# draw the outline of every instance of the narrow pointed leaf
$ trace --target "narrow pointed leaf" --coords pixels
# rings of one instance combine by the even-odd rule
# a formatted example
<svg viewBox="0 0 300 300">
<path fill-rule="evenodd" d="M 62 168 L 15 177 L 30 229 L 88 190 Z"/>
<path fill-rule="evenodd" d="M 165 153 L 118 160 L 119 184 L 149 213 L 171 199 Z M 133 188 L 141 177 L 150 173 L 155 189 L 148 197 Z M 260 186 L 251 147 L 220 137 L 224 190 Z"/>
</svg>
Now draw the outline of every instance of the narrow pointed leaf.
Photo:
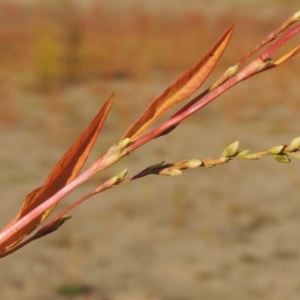
<svg viewBox="0 0 300 300">
<path fill-rule="evenodd" d="M 215 67 L 227 46 L 234 30 L 234 25 L 232 25 L 217 42 L 203 57 L 197 64 L 187 71 L 185 72 L 176 80 L 161 94 L 154 99 L 149 106 L 146 111 L 127 131 L 122 138 L 123 139 L 127 137 L 134 141 L 142 134 L 163 114 L 174 105 L 186 99 L 199 89 L 204 82 L 211 73 Z"/>
<path fill-rule="evenodd" d="M 298 46 L 288 53 L 283 56 L 273 63 L 274 66 L 278 66 L 285 62 L 300 52 L 300 45 Z"/>
<path fill-rule="evenodd" d="M 10 225 L 14 223 L 20 219 L 53 195 L 71 181 L 76 178 L 86 161 L 99 134 L 110 110 L 113 100 L 113 93 L 107 100 L 96 116 L 89 125 L 86 130 L 82 133 L 78 139 L 59 161 L 50 174 L 43 186 L 36 189 L 26 196 L 24 203 L 20 210 L 13 220 L 3 229 L 3 231 Z M 0 252 L 11 247 L 16 244 L 35 229 L 39 224 L 45 220 L 54 208 L 53 207 L 27 225 L 24 229 L 18 231 L 10 238 L 0 245 Z"/>
</svg>

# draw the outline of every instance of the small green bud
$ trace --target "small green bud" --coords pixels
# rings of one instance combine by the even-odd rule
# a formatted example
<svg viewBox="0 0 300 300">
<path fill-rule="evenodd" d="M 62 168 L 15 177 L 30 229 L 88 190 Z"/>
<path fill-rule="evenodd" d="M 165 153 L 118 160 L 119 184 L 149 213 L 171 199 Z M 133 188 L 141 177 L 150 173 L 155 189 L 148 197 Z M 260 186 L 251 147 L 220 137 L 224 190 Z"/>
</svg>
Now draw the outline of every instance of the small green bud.
<svg viewBox="0 0 300 300">
<path fill-rule="evenodd" d="M 220 165 L 228 162 L 231 159 L 228 157 L 219 157 L 221 158 L 209 159 L 208 159 L 205 161 L 203 163 L 205 167 L 210 168 L 217 166 L 215 165 Z"/>
<path fill-rule="evenodd" d="M 119 153 L 124 149 L 125 149 L 130 142 L 130 139 L 129 138 L 125 138 L 125 139 L 120 141 L 120 142 L 116 144 L 109 148 L 108 153 L 113 154 Z"/>
<path fill-rule="evenodd" d="M 208 89 L 211 91 L 213 90 L 224 83 L 226 81 L 233 76 L 237 74 L 239 65 L 235 65 L 230 67 L 224 72 L 224 74 Z"/>
<path fill-rule="evenodd" d="M 244 150 L 240 152 L 239 152 L 237 156 L 235 157 L 239 158 L 243 158 L 248 154 L 249 150 Z"/>
<path fill-rule="evenodd" d="M 236 156 L 236 155 L 238 152 L 239 142 L 237 141 L 233 143 L 226 147 L 227 148 L 223 151 L 222 156 L 225 157 L 230 157 L 228 158 L 232 157 Z"/>
<path fill-rule="evenodd" d="M 293 139 L 289 146 L 289 150 L 292 151 L 296 150 L 296 149 L 300 148 L 300 137 L 297 137 Z"/>
<path fill-rule="evenodd" d="M 228 75 L 228 79 L 229 78 L 235 75 L 236 74 L 237 74 L 238 69 L 238 65 L 236 65 L 229 67 L 225 72 L 226 75 Z"/>
<path fill-rule="evenodd" d="M 119 181 L 118 176 L 115 175 L 105 182 L 105 184 L 106 188 L 104 190 L 108 187 L 110 188 L 111 187 L 117 183 Z M 101 184 L 96 190 L 97 192 L 102 191 L 104 187 Z M 100 187 L 100 191 L 99 189 Z"/>
<path fill-rule="evenodd" d="M 130 142 L 130 138 L 125 138 L 125 139 L 120 141 L 118 144 L 122 149 L 126 148 L 126 147 Z"/>
<path fill-rule="evenodd" d="M 182 175 L 182 171 L 177 169 L 172 169 L 171 171 L 170 169 L 169 175 L 172 176 L 177 176 Z"/>
<path fill-rule="evenodd" d="M 276 154 L 272 156 L 279 162 L 282 163 L 289 163 L 291 161 L 288 155 L 286 154 Z"/>
<path fill-rule="evenodd" d="M 299 20 L 300 20 L 300 11 L 296 12 L 293 16 L 293 19 L 295 22 Z"/>
<path fill-rule="evenodd" d="M 223 164 L 228 162 L 229 160 L 229 158 L 227 157 L 219 157 L 221 158 L 217 159 L 217 164 Z"/>
<path fill-rule="evenodd" d="M 177 176 L 182 175 L 182 171 L 181 171 L 177 169 L 172 169 L 166 168 L 159 172 L 159 175 L 172 176 Z"/>
<path fill-rule="evenodd" d="M 123 180 L 126 175 L 127 175 L 128 171 L 128 169 L 124 169 L 124 170 L 120 172 L 120 173 L 116 175 L 118 179 L 118 181 L 119 181 Z"/>
<path fill-rule="evenodd" d="M 192 159 L 188 161 L 186 165 L 188 169 L 189 168 L 196 168 L 202 165 L 203 164 L 202 161 L 196 159 Z"/>
<path fill-rule="evenodd" d="M 278 145 L 280 146 L 275 146 L 269 149 L 271 154 L 274 155 L 280 154 L 284 148 L 284 145 Z"/>
<path fill-rule="evenodd" d="M 256 154 L 251 154 L 243 156 L 243 159 L 252 160 L 256 160 L 260 158 L 261 157 Z"/>
</svg>

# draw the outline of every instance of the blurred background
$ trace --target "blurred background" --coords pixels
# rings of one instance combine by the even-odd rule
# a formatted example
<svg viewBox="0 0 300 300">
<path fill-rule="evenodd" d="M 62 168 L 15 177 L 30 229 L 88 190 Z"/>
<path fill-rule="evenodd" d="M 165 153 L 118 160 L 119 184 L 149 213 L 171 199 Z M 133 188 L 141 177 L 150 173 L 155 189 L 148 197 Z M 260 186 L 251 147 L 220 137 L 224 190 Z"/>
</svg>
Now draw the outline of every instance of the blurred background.
<svg viewBox="0 0 300 300">
<path fill-rule="evenodd" d="M 181 300 L 204 299 L 219 300 L 245 299 L 299 299 L 300 246 L 299 161 L 294 160 L 289 164 L 278 164 L 270 157 L 254 162 L 239 161 L 215 168 L 186 171 L 183 176 L 173 178 L 152 176 L 106 192 L 95 197 L 72 212 L 73 218 L 58 231 L 1 260 L 0 265 L 0 288 L 3 299 L 22 299 Z M 56 163 L 88 124 L 111 92 L 115 91 L 116 99 L 103 131 L 87 165 L 91 163 L 110 146 L 119 140 L 125 129 L 143 112 L 150 101 L 203 55 L 234 21 L 236 28 L 232 41 L 206 87 L 299 8 L 299 1 L 259 1 L 213 0 L 91 1 L 1 0 L 0 5 L 0 157 L 1 214 L 0 225 L 4 226 L 18 211 L 26 194 L 42 184 Z M 152 142 L 93 179 L 66 198 L 58 208 L 64 208 L 106 179 L 127 167 L 131 176 L 146 167 L 164 160 L 172 162 L 187 158 L 218 157 L 226 146 L 238 139 L 242 148 L 254 151 L 289 142 L 299 134 L 299 75 L 300 59 L 297 55 L 293 60 L 276 69 L 258 75 L 234 88 L 180 126 L 169 135 Z M 297 35 L 278 55 L 300 43 Z"/>
</svg>

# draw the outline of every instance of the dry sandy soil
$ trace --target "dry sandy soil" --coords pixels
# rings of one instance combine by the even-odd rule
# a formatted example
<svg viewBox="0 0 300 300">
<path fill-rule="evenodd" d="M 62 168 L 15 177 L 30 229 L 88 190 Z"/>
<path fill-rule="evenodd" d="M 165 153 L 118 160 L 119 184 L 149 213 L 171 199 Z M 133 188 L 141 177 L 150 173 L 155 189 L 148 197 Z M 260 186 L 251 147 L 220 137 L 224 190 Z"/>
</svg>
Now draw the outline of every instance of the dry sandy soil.
<svg viewBox="0 0 300 300">
<path fill-rule="evenodd" d="M 268 157 L 257 161 L 236 161 L 211 169 L 200 169 L 189 171 L 178 177 L 161 177 L 151 176 L 106 192 L 93 198 L 72 212 L 73 217 L 59 231 L 31 244 L 0 262 L 0 291 L 2 299 L 89 299 L 112 300 L 179 300 L 208 299 L 213 300 L 300 299 L 300 201 L 299 161 L 294 160 L 289 164 L 280 164 Z M 7 110 L 7 119 L 0 120 L 0 147 L 1 225 L 5 225 L 16 213 L 25 195 L 41 184 L 55 164 L 89 122 L 112 89 L 116 94 L 116 103 L 88 163 L 88 165 L 120 138 L 123 132 L 151 99 L 180 74 L 166 74 L 161 71 L 152 74 L 146 81 L 131 78 L 99 80 L 81 85 L 67 87 L 58 93 L 47 94 L 31 93 L 9 88 L 5 82 L 2 87 L 11 97 L 11 107 L 0 107 Z M 241 84 L 180 126 L 168 136 L 156 140 L 96 177 L 66 198 L 59 208 L 64 207 L 92 189 L 104 179 L 127 167 L 131 175 L 150 165 L 164 160 L 173 162 L 186 158 L 204 159 L 208 156 L 219 156 L 227 145 L 236 140 L 240 140 L 241 148 L 256 151 L 287 142 L 300 135 L 299 112 L 299 56 L 292 62 Z M 239 46 L 236 39 L 231 47 Z"/>
</svg>

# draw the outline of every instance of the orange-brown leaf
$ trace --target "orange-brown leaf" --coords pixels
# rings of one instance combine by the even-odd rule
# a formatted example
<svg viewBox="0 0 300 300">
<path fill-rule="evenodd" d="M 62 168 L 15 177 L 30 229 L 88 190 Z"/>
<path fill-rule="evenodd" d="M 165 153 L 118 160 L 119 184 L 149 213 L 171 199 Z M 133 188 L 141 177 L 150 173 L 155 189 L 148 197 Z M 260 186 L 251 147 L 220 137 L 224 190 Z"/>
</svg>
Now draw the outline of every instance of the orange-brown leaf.
<svg viewBox="0 0 300 300">
<path fill-rule="evenodd" d="M 36 189 L 26 196 L 23 206 L 15 217 L 6 227 L 14 223 L 20 219 L 53 195 L 71 181 L 76 178 L 87 159 L 98 136 L 101 130 L 112 105 L 113 97 L 113 93 L 106 101 L 101 109 L 93 120 L 73 145 L 59 161 L 50 174 L 44 184 L 44 185 Z M 23 229 L 15 233 L 11 238 L 7 240 L 0 246 L 0 250 L 4 250 L 9 248 L 21 241 L 25 236 L 29 234 L 46 219 L 54 208 L 53 207 L 30 223 Z"/>
<path fill-rule="evenodd" d="M 127 131 L 121 139 L 129 138 L 133 141 L 143 134 L 158 118 L 174 105 L 184 100 L 194 93 L 195 91 L 199 89 L 206 79 L 212 72 L 223 53 L 229 42 L 235 25 L 232 25 L 217 42 L 202 58 L 199 62 L 190 69 L 185 72 L 176 80 L 161 94 L 154 99 L 149 106 L 146 111 Z"/>
<path fill-rule="evenodd" d="M 300 52 L 300 45 L 298 46 L 291 51 L 280 58 L 275 62 L 273 64 L 274 66 L 278 66 L 280 65 Z"/>
</svg>

